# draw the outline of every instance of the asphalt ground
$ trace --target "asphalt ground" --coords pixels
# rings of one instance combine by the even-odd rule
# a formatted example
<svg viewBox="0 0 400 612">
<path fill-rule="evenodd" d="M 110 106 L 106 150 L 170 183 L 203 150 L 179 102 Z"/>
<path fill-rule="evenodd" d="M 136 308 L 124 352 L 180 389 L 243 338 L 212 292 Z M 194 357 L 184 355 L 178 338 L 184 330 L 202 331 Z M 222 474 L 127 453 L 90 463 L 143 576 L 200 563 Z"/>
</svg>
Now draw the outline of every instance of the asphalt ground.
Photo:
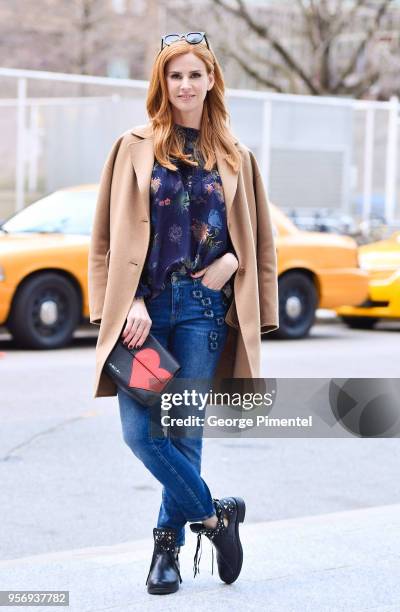
<svg viewBox="0 0 400 612">
<path fill-rule="evenodd" d="M 396 439 L 204 439 L 203 474 L 214 496 L 241 495 L 248 505 L 243 531 L 245 558 L 243 573 L 231 589 L 210 574 L 210 558 L 206 549 L 201 578 L 192 579 L 191 571 L 196 540 L 187 527 L 183 559 L 184 583 L 173 601 L 147 595 L 144 585 L 152 550 L 151 534 L 158 513 L 161 485 L 146 471 L 122 440 L 117 397 L 92 399 L 96 328 L 81 327 L 70 347 L 54 351 L 23 351 L 16 349 L 7 333 L 0 334 L 1 416 L 0 456 L 0 478 L 2 487 L 0 557 L 0 588 L 7 589 L 37 588 L 42 589 L 71 588 L 71 609 L 92 610 L 176 609 L 188 604 L 193 609 L 256 609 L 279 610 L 378 610 L 382 612 L 400 609 L 398 588 L 399 564 L 398 560 L 400 491 L 398 475 L 400 448 Z M 398 377 L 399 349 L 397 324 L 386 324 L 373 331 L 352 331 L 328 316 L 320 320 L 307 340 L 284 342 L 263 337 L 263 375 L 273 377 Z"/>
</svg>

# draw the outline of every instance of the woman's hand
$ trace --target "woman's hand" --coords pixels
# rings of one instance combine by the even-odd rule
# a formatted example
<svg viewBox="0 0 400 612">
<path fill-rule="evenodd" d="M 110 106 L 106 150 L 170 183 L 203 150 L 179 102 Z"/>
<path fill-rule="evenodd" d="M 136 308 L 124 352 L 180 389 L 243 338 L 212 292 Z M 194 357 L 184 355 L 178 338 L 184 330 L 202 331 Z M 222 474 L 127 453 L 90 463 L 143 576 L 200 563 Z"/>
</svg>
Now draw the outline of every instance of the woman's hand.
<svg viewBox="0 0 400 612">
<path fill-rule="evenodd" d="M 220 290 L 236 271 L 238 267 L 239 263 L 236 257 L 233 253 L 225 253 L 224 255 L 216 259 L 208 266 L 198 271 L 190 274 L 194 278 L 205 275 L 204 276 L 202 283 L 211 289 Z"/>
<path fill-rule="evenodd" d="M 124 344 L 128 345 L 129 348 L 140 348 L 146 339 L 151 327 L 152 323 L 150 318 L 143 297 L 138 298 L 134 298 L 131 307 L 127 316 L 127 322 L 122 335 Z"/>
</svg>

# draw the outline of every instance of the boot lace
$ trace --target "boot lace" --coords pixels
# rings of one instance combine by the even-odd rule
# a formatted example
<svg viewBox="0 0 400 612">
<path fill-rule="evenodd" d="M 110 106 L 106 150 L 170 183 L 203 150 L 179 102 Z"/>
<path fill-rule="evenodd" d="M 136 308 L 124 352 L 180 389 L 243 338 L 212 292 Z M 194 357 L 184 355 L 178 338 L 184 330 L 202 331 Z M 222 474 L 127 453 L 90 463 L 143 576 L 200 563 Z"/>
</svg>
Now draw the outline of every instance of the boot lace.
<svg viewBox="0 0 400 612">
<path fill-rule="evenodd" d="M 223 515 L 224 516 L 222 507 L 218 500 L 213 500 L 215 505 L 218 522 L 215 528 L 209 528 L 205 527 L 200 530 L 197 535 L 197 544 L 194 559 L 193 572 L 194 570 L 194 578 L 198 574 L 200 574 L 200 562 L 202 551 L 202 535 L 208 536 L 209 540 L 211 541 L 226 529 L 223 519 Z M 214 547 L 210 541 L 212 550 L 212 574 L 213 576 L 214 560 Z"/>
</svg>

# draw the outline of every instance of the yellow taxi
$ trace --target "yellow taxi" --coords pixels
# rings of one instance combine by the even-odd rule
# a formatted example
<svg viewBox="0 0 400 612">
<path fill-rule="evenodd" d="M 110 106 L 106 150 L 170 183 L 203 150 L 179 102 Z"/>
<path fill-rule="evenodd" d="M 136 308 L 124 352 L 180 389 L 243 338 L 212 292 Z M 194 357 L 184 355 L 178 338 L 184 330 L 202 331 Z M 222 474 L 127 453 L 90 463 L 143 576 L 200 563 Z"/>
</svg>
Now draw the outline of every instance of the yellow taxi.
<svg viewBox="0 0 400 612">
<path fill-rule="evenodd" d="M 396 231 L 387 239 L 361 246 L 359 250 L 360 265 L 369 275 L 369 292 L 366 300 L 358 306 L 346 305 L 335 310 L 350 328 L 371 329 L 380 318 L 391 319 L 400 318 L 400 232 Z"/>
<path fill-rule="evenodd" d="M 6 220 L 0 227 L 0 324 L 7 327 L 19 347 L 40 349 L 52 349 L 68 345 L 77 326 L 89 320 L 87 265 L 90 236 L 98 189 L 97 184 L 59 190 L 37 201 Z M 276 334 L 283 338 L 301 338 L 307 334 L 313 323 L 316 307 L 331 308 L 344 304 L 361 304 L 367 297 L 367 274 L 358 267 L 356 243 L 348 237 L 300 231 L 281 211 L 271 205 L 274 227 L 276 232 L 279 266 L 280 328 Z"/>
<path fill-rule="evenodd" d="M 279 329 L 271 333 L 279 338 L 292 339 L 301 338 L 307 335 L 315 320 L 316 308 L 332 309 L 345 303 L 356 305 L 361 303 L 366 299 L 368 288 L 368 274 L 359 268 L 357 243 L 351 237 L 330 233 L 303 231 L 297 228 L 287 216 L 275 206 L 271 204 L 272 219 L 275 228 L 278 257 L 279 313 Z"/>
</svg>

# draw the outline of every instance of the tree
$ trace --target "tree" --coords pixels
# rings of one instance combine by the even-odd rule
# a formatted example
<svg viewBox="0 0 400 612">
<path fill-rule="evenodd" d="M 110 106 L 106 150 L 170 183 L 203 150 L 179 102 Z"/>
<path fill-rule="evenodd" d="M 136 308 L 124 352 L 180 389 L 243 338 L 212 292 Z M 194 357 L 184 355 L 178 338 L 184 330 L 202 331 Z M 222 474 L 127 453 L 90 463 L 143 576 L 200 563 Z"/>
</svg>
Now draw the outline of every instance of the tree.
<svg viewBox="0 0 400 612">
<path fill-rule="evenodd" d="M 240 27 L 241 36 L 229 36 L 225 51 L 233 57 L 242 70 L 258 84 L 278 92 L 304 93 L 314 95 L 339 95 L 359 98 L 379 94 L 377 86 L 385 70 L 375 51 L 379 44 L 384 18 L 393 4 L 392 0 L 354 0 L 347 2 L 340 0 L 294 0 L 290 4 L 281 3 L 279 10 L 294 11 L 295 24 L 289 37 L 285 38 L 276 26 L 270 12 L 276 5 L 260 7 L 250 5 L 243 0 L 211 0 L 217 19 L 226 19 L 228 15 L 236 20 Z M 393 59 L 393 70 L 400 57 L 398 35 L 393 29 L 393 40 L 398 42 L 385 57 L 390 67 L 390 59 Z M 399 86 L 398 82 L 388 94 L 395 93 Z M 254 50 L 254 46 L 262 48 L 262 52 Z M 244 29 L 250 35 L 246 38 L 243 34 Z M 398 15 L 398 8 L 393 7 Z"/>
</svg>

